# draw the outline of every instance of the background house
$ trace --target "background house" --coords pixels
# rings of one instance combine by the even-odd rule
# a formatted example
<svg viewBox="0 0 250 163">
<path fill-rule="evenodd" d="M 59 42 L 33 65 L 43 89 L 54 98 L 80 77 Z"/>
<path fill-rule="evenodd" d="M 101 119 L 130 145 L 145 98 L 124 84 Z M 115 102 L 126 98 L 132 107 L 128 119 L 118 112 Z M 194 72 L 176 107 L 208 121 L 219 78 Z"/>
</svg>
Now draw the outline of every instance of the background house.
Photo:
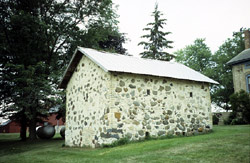
<svg viewBox="0 0 250 163">
<path fill-rule="evenodd" d="M 43 121 L 53 126 L 55 126 L 56 133 L 59 133 L 61 128 L 64 126 L 64 122 L 63 122 L 62 118 L 58 119 L 57 118 L 56 119 L 58 110 L 55 106 L 55 108 L 51 108 L 49 111 L 49 116 L 45 119 L 43 119 Z M 1 119 L 0 128 L 0 133 L 20 133 L 20 124 L 16 122 L 11 120 Z M 39 126 L 43 126 L 43 124 L 41 123 L 36 124 Z"/>
<path fill-rule="evenodd" d="M 234 86 L 234 91 L 237 92 L 241 90 L 245 90 L 246 92 L 250 93 L 250 31 L 248 30 L 247 30 L 244 32 L 245 36 L 245 50 L 233 58 L 226 64 L 231 65 L 232 65 L 233 80 Z"/>
<path fill-rule="evenodd" d="M 218 83 L 211 79 L 181 64 L 133 57 L 97 51 L 92 49 L 83 48 L 79 47 L 74 54 L 59 86 L 61 88 L 66 88 L 66 121 L 65 144 L 69 146 L 87 146 L 96 147 L 102 144 L 107 144 L 125 136 L 133 140 L 144 138 L 147 135 L 156 136 L 160 136 L 169 134 L 174 135 L 191 134 L 199 128 L 204 131 L 206 126 L 212 127 L 211 100 L 210 101 L 209 83 Z"/>
<path fill-rule="evenodd" d="M 9 120 L 6 121 L 0 124 L 0 133 L 19 133 L 20 131 L 20 125 L 17 123 L 13 121 Z"/>
</svg>

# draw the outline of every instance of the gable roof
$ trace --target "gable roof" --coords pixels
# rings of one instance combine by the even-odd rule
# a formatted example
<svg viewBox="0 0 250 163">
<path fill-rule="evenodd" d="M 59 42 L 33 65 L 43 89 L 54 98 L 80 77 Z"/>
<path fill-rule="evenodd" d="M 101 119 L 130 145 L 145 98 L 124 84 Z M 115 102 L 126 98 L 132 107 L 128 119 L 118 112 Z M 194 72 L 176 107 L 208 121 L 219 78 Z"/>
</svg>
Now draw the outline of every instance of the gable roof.
<svg viewBox="0 0 250 163">
<path fill-rule="evenodd" d="M 219 83 L 215 81 L 188 67 L 184 65 L 179 63 L 162 61 L 149 59 L 139 58 L 131 56 L 122 55 L 118 54 L 99 51 L 93 49 L 78 47 L 73 56 L 65 72 L 62 80 L 60 84 L 59 83 L 59 88 L 66 88 L 67 85 L 77 65 L 81 59 L 83 54 L 99 66 L 106 72 L 120 72 L 136 74 L 153 75 L 151 76 L 167 77 L 171 78 L 187 80 L 203 82 L 217 84 Z"/>
<path fill-rule="evenodd" d="M 233 58 L 228 62 L 226 63 L 229 65 L 241 64 L 239 63 L 250 61 L 250 49 L 246 49 L 240 53 Z"/>
</svg>

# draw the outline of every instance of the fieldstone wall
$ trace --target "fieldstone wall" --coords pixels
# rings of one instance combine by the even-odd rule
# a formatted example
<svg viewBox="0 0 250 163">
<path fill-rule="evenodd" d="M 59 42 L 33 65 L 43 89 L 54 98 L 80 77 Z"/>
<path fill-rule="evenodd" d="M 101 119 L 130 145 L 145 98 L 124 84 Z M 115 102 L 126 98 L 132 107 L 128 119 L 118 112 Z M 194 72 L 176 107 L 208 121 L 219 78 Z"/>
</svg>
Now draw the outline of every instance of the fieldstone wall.
<svg viewBox="0 0 250 163">
<path fill-rule="evenodd" d="M 209 84 L 191 81 L 173 79 L 142 75 L 123 73 L 110 73 L 103 70 L 89 59 L 83 56 L 71 78 L 67 86 L 66 93 L 66 120 L 65 143 L 68 146 L 82 146 L 98 147 L 103 144 L 107 144 L 124 137 L 128 137 L 132 140 L 137 140 L 143 138 L 147 135 L 154 136 L 162 136 L 168 134 L 174 135 L 187 134 L 191 134 L 199 129 L 205 129 L 206 125 L 212 127 L 212 120 Z"/>
<path fill-rule="evenodd" d="M 99 146 L 99 144 L 103 142 L 100 138 L 100 133 L 106 131 L 105 128 L 104 120 L 105 111 L 109 109 L 110 88 L 110 73 L 105 72 L 98 66 L 89 59 L 87 57 L 83 56 L 71 78 L 67 86 L 66 93 L 66 119 L 65 142 L 66 146 L 79 146 L 81 147 L 85 146 L 94 147 Z"/>
<path fill-rule="evenodd" d="M 209 88 L 209 84 L 191 81 L 157 77 L 142 75 L 138 75 L 119 73 L 112 75 L 112 85 L 111 114 L 114 114 L 112 124 L 109 130 L 109 134 L 117 134 L 117 137 L 122 137 L 126 136 L 134 140 L 143 138 L 147 135 L 154 136 L 161 136 L 169 134 L 174 135 L 190 135 L 198 131 L 204 131 L 206 127 L 212 128 L 212 121 L 211 104 Z"/>
</svg>

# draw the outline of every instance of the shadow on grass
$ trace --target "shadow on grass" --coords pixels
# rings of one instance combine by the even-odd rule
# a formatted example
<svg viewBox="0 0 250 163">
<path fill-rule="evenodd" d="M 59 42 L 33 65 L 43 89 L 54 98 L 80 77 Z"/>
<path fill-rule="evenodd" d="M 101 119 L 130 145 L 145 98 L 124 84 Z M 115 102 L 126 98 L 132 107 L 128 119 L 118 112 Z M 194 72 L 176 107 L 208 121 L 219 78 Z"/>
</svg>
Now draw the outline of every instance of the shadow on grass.
<svg viewBox="0 0 250 163">
<path fill-rule="evenodd" d="M 39 139 L 32 141 L 26 140 L 28 141 L 22 141 L 18 138 L 12 139 L 0 139 L 0 157 L 6 154 L 10 155 L 19 153 L 26 152 L 33 150 L 38 150 L 43 148 L 47 148 L 55 146 L 62 147 L 60 146 L 64 143 L 64 139 L 63 139 L 59 137 L 55 137 L 57 138 L 49 139 Z"/>
</svg>

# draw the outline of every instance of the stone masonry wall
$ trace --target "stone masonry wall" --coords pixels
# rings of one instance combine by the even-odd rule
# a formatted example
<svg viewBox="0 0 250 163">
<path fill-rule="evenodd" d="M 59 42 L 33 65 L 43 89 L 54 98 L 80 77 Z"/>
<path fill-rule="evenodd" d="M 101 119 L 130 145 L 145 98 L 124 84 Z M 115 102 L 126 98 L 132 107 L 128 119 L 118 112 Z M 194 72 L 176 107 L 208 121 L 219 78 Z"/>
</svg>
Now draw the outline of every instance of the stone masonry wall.
<svg viewBox="0 0 250 163">
<path fill-rule="evenodd" d="M 110 88 L 109 90 L 110 82 L 110 73 L 105 72 L 98 66 L 89 59 L 87 57 L 83 56 L 71 78 L 67 86 L 66 93 L 66 121 L 65 144 L 68 146 L 81 146 L 79 147 L 87 146 L 94 147 L 99 145 L 103 141 L 99 139 L 101 131 L 102 133 L 105 128 L 104 127 L 104 120 L 103 122 L 105 111 L 109 109 Z"/>
<path fill-rule="evenodd" d="M 198 128 L 205 130 L 206 125 L 212 127 L 211 99 L 210 98 L 209 84 L 191 81 L 157 77 L 142 75 L 127 74 L 121 73 L 112 74 L 112 88 L 111 111 L 114 116 L 113 122 L 109 129 L 110 133 L 108 134 L 116 134 L 120 137 L 126 136 L 134 140 L 144 138 L 148 134 L 151 136 L 161 136 L 169 134 L 173 135 L 190 134 L 197 132 Z"/>
<path fill-rule="evenodd" d="M 209 85 L 210 84 L 191 81 L 180 80 L 142 75 L 123 73 L 107 73 L 89 59 L 83 56 L 71 78 L 67 86 L 66 93 L 66 121 L 65 144 L 68 146 L 77 146 L 82 147 L 84 146 L 97 147 L 103 144 L 107 144 L 124 137 L 128 137 L 132 140 L 137 140 L 145 137 L 146 133 L 152 136 L 160 136 L 168 134 L 173 134 L 178 135 L 183 134 L 190 134 L 196 131 L 199 127 L 204 129 L 208 125 L 212 128 L 212 121 Z"/>
<path fill-rule="evenodd" d="M 241 89 L 247 91 L 246 82 L 246 76 L 249 75 L 250 75 L 250 69 L 245 67 L 245 64 L 237 64 L 239 65 L 235 65 L 232 67 L 233 79 L 234 87 L 234 91 L 237 92 L 241 90 Z"/>
</svg>

